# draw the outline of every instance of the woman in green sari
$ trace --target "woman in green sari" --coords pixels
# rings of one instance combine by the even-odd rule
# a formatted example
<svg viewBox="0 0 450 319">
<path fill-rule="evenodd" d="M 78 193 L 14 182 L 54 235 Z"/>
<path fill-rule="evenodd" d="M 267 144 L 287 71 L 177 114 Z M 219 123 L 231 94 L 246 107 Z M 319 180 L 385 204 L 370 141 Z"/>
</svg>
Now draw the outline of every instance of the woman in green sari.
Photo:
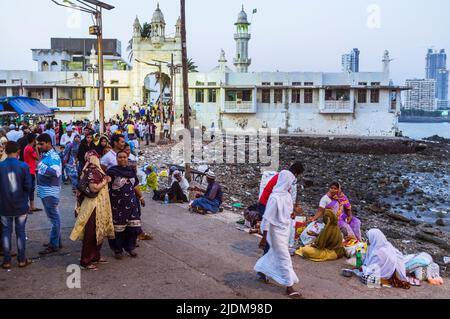
<svg viewBox="0 0 450 319">
<path fill-rule="evenodd" d="M 343 244 L 343 237 L 339 227 L 337 217 L 331 209 L 326 209 L 324 215 L 323 220 L 326 226 L 325 227 L 313 244 L 299 249 L 296 254 L 316 262 L 320 262 L 341 259 L 345 254 L 345 250 Z"/>
</svg>

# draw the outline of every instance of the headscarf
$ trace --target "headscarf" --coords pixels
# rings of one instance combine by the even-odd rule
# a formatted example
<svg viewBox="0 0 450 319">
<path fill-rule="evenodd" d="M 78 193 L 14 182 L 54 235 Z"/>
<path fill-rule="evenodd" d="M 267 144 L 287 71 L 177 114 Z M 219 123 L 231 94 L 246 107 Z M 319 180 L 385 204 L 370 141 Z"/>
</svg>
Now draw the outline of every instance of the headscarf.
<svg viewBox="0 0 450 319">
<path fill-rule="evenodd" d="M 325 211 L 323 219 L 326 226 L 321 232 L 317 239 L 314 242 L 313 247 L 320 249 L 325 249 L 334 250 L 340 259 L 345 254 L 345 250 L 343 244 L 343 237 L 338 225 L 338 221 L 337 217 L 332 210 L 327 209 Z"/>
<path fill-rule="evenodd" d="M 98 170 L 103 176 L 107 176 L 101 167 L 100 158 L 98 154 L 95 150 L 91 150 L 86 153 L 85 158 L 84 158 L 86 163 L 83 169 L 82 177 L 84 176 L 86 171 L 94 169 Z"/>
<path fill-rule="evenodd" d="M 364 263 L 363 268 L 364 275 L 374 275 L 382 279 L 390 279 L 396 271 L 400 280 L 404 281 L 408 281 L 406 274 L 406 271 L 402 253 L 398 250 L 388 241 L 383 233 L 378 229 L 372 229 L 367 232 L 367 236 L 370 244 Z"/>
<path fill-rule="evenodd" d="M 292 197 L 290 193 L 292 188 L 292 186 L 296 179 L 294 175 L 290 171 L 284 170 L 279 174 L 278 181 L 269 199 L 264 216 L 264 223 L 269 223 L 275 226 L 282 228 L 289 228 L 291 221 L 291 216 L 294 210 L 294 205 Z"/>
<path fill-rule="evenodd" d="M 342 190 L 342 188 L 340 184 L 339 185 L 339 189 L 337 194 L 333 196 L 330 192 L 326 193 L 329 198 L 338 202 L 340 207 L 344 207 L 347 209 L 351 209 L 352 207 L 347 197 Z"/>
<path fill-rule="evenodd" d="M 114 239 L 115 235 L 112 217 L 112 211 L 109 194 L 107 186 L 103 187 L 95 198 L 84 198 L 81 204 L 77 208 L 78 216 L 73 230 L 70 237 L 72 241 L 83 240 L 85 235 L 85 228 L 93 212 L 96 211 L 96 235 L 97 245 L 101 245 L 105 238 Z M 94 151 L 88 151 L 85 156 L 86 165 L 85 166 L 82 173 L 82 178 L 93 170 L 100 172 L 104 176 L 106 176 L 100 165 L 100 160 L 97 153 Z"/>
</svg>

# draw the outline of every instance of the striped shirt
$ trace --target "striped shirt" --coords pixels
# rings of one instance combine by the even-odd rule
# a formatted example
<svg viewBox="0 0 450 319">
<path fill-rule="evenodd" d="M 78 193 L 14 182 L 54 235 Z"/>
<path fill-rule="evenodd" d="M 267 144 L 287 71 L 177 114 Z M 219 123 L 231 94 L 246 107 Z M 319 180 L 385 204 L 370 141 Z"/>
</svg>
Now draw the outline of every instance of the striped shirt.
<svg viewBox="0 0 450 319">
<path fill-rule="evenodd" d="M 48 152 L 44 154 L 42 160 L 38 165 L 37 172 L 37 194 L 39 198 L 53 197 L 58 198 L 60 197 L 61 187 L 62 164 L 60 157 L 56 151 L 53 149 Z"/>
</svg>

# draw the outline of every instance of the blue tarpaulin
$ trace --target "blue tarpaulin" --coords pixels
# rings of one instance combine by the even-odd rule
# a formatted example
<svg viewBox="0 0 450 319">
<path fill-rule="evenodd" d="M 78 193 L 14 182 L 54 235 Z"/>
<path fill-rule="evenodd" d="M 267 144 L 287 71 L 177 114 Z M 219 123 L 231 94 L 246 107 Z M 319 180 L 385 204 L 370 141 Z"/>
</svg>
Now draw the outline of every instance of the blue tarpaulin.
<svg viewBox="0 0 450 319">
<path fill-rule="evenodd" d="M 13 111 L 21 115 L 27 114 L 44 115 L 52 113 L 51 109 L 44 105 L 37 99 L 18 96 L 20 97 L 6 97 L 0 98 L 0 111 Z"/>
</svg>

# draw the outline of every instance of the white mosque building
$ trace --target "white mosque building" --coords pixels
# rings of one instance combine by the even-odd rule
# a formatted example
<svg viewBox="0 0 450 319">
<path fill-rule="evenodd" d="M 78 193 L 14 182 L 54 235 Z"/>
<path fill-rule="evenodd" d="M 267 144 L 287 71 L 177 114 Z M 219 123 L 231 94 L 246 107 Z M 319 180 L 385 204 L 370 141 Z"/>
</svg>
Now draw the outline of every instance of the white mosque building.
<svg viewBox="0 0 450 319">
<path fill-rule="evenodd" d="M 236 53 L 233 62 L 235 71 L 228 66 L 225 51 L 221 51 L 217 67 L 206 73 L 189 73 L 189 92 L 194 124 L 210 127 L 213 122 L 218 128 L 250 129 L 273 128 L 285 133 L 298 133 L 316 135 L 386 136 L 395 136 L 398 131 L 398 120 L 401 102 L 401 91 L 406 88 L 390 85 L 390 59 L 388 51 L 384 51 L 379 72 L 350 72 L 334 73 L 312 72 L 250 72 L 251 61 L 249 53 L 249 44 L 251 37 L 247 16 L 243 7 L 235 24 Z M 98 117 L 98 104 L 96 100 L 96 49 L 85 39 L 65 39 L 79 41 L 74 44 L 69 41 L 62 45 L 64 39 L 52 39 L 52 49 L 33 49 L 33 56 L 38 65 L 38 71 L 0 71 L 0 96 L 23 95 L 38 98 L 47 106 L 58 109 L 57 117 L 64 121 Z M 178 65 L 182 63 L 180 21 L 175 22 L 175 36 L 166 37 L 166 24 L 163 13 L 158 4 L 151 21 L 151 37 L 141 38 L 141 24 L 137 16 L 133 26 L 133 61 L 130 65 L 121 58 L 120 42 L 111 39 L 107 46 L 105 79 L 106 93 L 106 117 L 110 118 L 120 113 L 122 107 L 136 102 L 143 103 L 149 99 L 148 78 L 158 72 L 158 68 L 138 61 L 161 61 Z M 177 119 L 183 113 L 182 74 L 175 74 L 174 89 L 174 100 Z M 162 62 L 162 72 L 170 74 L 167 64 Z"/>
</svg>

